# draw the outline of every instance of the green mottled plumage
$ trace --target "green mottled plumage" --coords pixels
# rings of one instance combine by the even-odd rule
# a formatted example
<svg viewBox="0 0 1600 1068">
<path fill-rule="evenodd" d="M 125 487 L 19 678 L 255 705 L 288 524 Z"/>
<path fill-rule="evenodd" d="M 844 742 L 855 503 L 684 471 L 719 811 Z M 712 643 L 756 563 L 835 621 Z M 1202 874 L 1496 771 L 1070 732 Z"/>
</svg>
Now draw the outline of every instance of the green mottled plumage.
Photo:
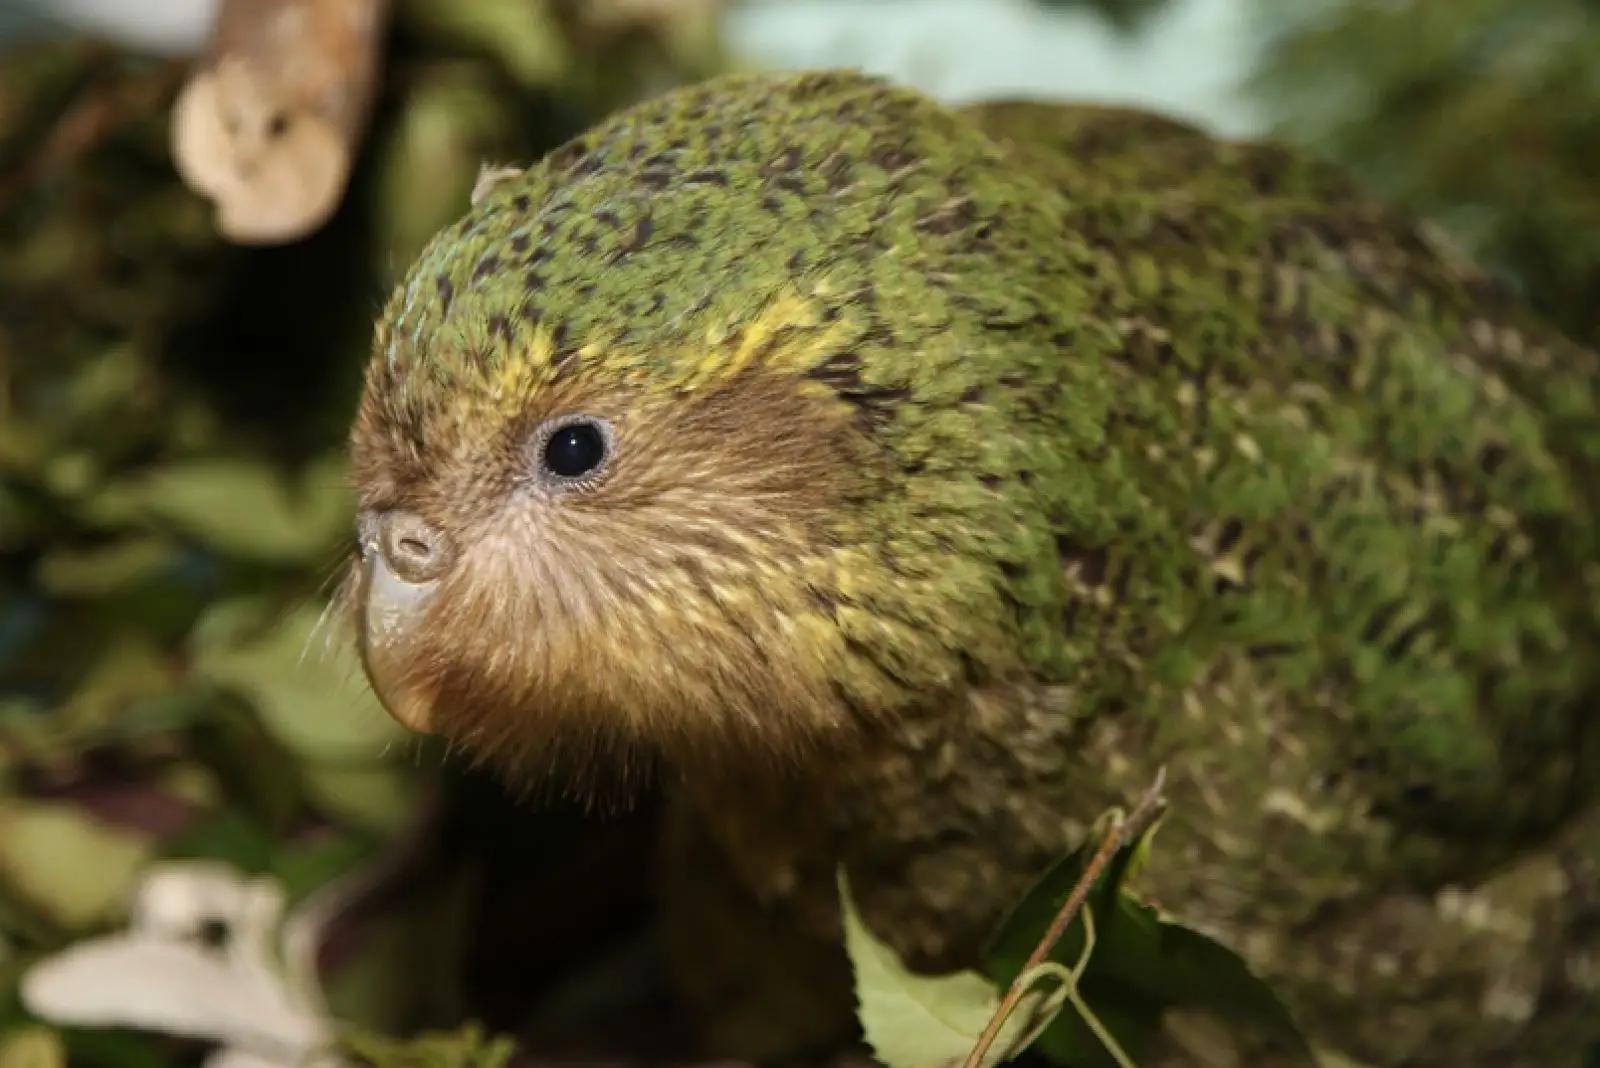
<svg viewBox="0 0 1600 1068">
<path fill-rule="evenodd" d="M 958 113 L 855 75 L 731 77 L 667 96 L 616 117 L 492 193 L 431 244 L 389 305 L 369 383 L 366 422 L 426 481 L 431 451 L 469 457 L 501 440 L 540 391 L 621 388 L 658 402 L 718 389 L 758 369 L 840 415 L 857 465 L 809 549 L 783 565 L 812 598 L 789 614 L 796 644 L 817 638 L 846 718 L 876 725 L 849 756 L 775 782 L 715 768 L 688 776 L 717 853 L 765 906 L 825 933 L 834 856 L 858 868 L 869 921 L 919 962 L 960 963 L 1040 866 L 1070 845 L 1105 804 L 1134 796 L 1159 763 L 1170 765 L 1176 810 L 1144 883 L 1173 912 L 1230 940 L 1282 985 L 1319 1040 L 1376 1063 L 1564 1063 L 1600 1031 L 1595 785 L 1600 745 L 1600 369 L 1595 356 L 1531 321 L 1493 285 L 1318 165 L 1269 147 L 1223 144 L 1165 120 L 1112 110 L 1000 104 Z"/>
</svg>

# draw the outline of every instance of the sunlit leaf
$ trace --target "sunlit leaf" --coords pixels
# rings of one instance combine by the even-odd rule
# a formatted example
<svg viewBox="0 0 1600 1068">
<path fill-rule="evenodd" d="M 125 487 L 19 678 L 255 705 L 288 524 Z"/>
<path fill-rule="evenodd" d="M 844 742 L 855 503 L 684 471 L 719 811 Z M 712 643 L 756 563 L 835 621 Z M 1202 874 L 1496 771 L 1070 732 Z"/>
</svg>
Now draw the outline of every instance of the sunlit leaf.
<svg viewBox="0 0 1600 1068">
<path fill-rule="evenodd" d="M 0 1034 L 0 1068 L 66 1068 L 67 1062 L 66 1050 L 59 1035 L 51 1028 L 35 1025 L 25 1025 Z"/>
<path fill-rule="evenodd" d="M 81 929 L 109 920 L 119 912 L 139 873 L 153 854 L 152 844 L 146 837 L 97 821 L 69 805 L 28 802 L 18 799 L 0 800 L 0 884 L 57 925 L 69 929 Z"/>
<path fill-rule="evenodd" d="M 237 692 L 255 707 L 265 728 L 287 749 L 310 760 L 371 762 L 380 759 L 388 746 L 402 739 L 403 733 L 384 712 L 371 691 L 347 642 L 322 640 L 320 607 L 308 604 L 295 609 L 274 622 L 264 624 L 258 606 L 248 601 L 218 605 L 198 634 L 194 668 L 200 676 Z"/>
<path fill-rule="evenodd" d="M 238 458 L 208 457 L 167 464 L 105 492 L 96 503 L 96 513 L 102 521 L 148 516 L 221 552 L 266 563 L 297 564 L 328 558 L 347 533 L 353 509 L 342 476 L 342 460 L 332 456 L 308 467 L 299 479 L 291 483 L 280 470 L 262 461 Z"/>
<path fill-rule="evenodd" d="M 1003 991 L 997 984 L 974 970 L 927 977 L 908 970 L 893 951 L 867 928 L 849 893 L 847 881 L 841 871 L 840 894 L 846 949 L 853 968 L 859 1019 L 867 1042 L 878 1059 L 890 1068 L 932 1068 L 961 1063 L 973 1049 L 1000 1004 Z M 1038 996 L 1030 996 L 1006 1022 L 984 1060 L 985 1065 L 994 1065 L 1017 1054 L 1025 1043 L 1039 1009 Z"/>
<path fill-rule="evenodd" d="M 308 765 L 303 772 L 306 790 L 311 799 L 321 810 L 351 826 L 373 831 L 392 833 L 397 832 L 414 805 L 415 794 L 401 766 L 394 764 L 354 767 Z"/>
</svg>

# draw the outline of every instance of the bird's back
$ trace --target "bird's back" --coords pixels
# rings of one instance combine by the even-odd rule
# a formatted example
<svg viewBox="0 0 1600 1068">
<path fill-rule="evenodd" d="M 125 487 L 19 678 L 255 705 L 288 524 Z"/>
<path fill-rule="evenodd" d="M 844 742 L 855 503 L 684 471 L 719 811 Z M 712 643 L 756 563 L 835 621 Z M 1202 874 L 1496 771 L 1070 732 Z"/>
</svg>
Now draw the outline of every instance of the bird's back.
<svg viewBox="0 0 1600 1068">
<path fill-rule="evenodd" d="M 1115 396 L 1101 454 L 1102 536 L 1082 537 L 1082 516 L 1055 519 L 1059 559 L 1078 595 L 1065 603 L 1056 673 L 1097 690 L 1090 699 L 1151 710 L 1239 669 L 1257 690 L 1298 707 L 1304 742 L 1320 748 L 1330 773 L 1356 777 L 1378 811 L 1407 825 L 1485 833 L 1548 824 L 1575 804 L 1600 766 L 1600 732 L 1589 725 L 1600 699 L 1600 360 L 1529 318 L 1500 286 L 1354 190 L 1333 169 L 1277 148 L 1220 142 L 1176 122 L 1117 109 L 995 103 L 966 113 L 1068 199 L 1066 241 L 1101 284 L 1087 317 L 1103 339 L 1097 358 Z M 1079 358 L 1070 338 L 1060 357 Z"/>
</svg>

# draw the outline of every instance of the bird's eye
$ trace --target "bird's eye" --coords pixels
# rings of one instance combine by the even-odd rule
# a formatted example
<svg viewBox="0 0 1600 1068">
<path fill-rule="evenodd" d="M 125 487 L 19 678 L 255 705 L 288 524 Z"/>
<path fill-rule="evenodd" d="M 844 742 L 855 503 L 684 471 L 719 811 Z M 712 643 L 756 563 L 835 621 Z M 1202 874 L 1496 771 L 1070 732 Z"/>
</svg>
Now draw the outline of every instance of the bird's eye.
<svg viewBox="0 0 1600 1068">
<path fill-rule="evenodd" d="M 576 479 L 592 473 L 601 466 L 606 457 L 607 447 L 607 436 L 599 425 L 592 421 L 582 420 L 559 427 L 551 433 L 544 447 L 544 464 L 551 473 L 566 479 Z"/>
<path fill-rule="evenodd" d="M 203 946 L 213 949 L 222 949 L 227 947 L 232 931 L 226 919 L 209 915 L 200 921 L 193 935 Z"/>
</svg>

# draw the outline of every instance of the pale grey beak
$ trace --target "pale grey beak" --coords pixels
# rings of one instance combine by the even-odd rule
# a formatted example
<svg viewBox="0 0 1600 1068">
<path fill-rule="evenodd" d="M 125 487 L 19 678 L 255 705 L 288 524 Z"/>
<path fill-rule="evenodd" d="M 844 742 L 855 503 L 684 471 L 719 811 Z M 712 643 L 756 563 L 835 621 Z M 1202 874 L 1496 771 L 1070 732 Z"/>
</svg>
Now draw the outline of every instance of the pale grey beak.
<svg viewBox="0 0 1600 1068">
<path fill-rule="evenodd" d="M 434 698 L 415 677 L 416 632 L 437 589 L 437 579 L 453 564 L 454 553 L 445 535 L 410 512 L 394 511 L 361 517 L 360 528 L 363 561 L 358 595 L 360 652 L 368 678 L 384 707 L 403 726 L 420 733 L 431 733 L 435 721 Z"/>
</svg>

